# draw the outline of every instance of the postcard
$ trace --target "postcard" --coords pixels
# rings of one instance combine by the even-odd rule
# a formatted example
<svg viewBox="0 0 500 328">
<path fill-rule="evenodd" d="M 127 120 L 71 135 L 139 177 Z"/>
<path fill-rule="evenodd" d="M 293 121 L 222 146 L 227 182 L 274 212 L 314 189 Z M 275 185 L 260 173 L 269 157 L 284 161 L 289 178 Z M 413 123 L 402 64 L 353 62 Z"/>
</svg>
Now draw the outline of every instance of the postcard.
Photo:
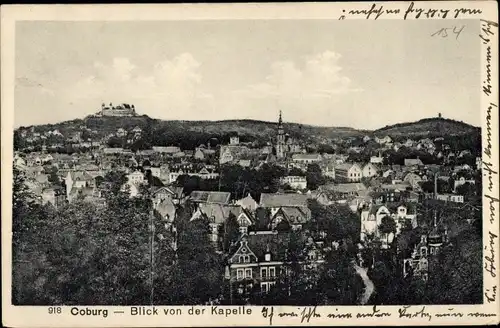
<svg viewBox="0 0 500 328">
<path fill-rule="evenodd" d="M 119 327 L 432 325 L 499 324 L 499 280 L 498 15 L 495 1 L 409 2 L 275 3 L 135 5 L 10 5 L 1 7 L 2 290 L 3 325 L 11 327 Z"/>
</svg>

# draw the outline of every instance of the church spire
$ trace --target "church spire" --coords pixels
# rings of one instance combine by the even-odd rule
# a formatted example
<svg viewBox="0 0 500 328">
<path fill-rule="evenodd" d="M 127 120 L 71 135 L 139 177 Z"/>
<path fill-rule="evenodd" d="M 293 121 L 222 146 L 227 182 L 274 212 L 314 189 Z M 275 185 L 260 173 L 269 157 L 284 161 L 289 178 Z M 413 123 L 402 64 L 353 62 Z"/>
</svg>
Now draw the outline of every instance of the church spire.
<svg viewBox="0 0 500 328">
<path fill-rule="evenodd" d="M 278 159 L 284 158 L 285 156 L 285 137 L 284 130 L 282 122 L 282 112 L 280 109 L 279 116 L 278 127 L 278 131 L 276 147 L 276 154 Z"/>
</svg>

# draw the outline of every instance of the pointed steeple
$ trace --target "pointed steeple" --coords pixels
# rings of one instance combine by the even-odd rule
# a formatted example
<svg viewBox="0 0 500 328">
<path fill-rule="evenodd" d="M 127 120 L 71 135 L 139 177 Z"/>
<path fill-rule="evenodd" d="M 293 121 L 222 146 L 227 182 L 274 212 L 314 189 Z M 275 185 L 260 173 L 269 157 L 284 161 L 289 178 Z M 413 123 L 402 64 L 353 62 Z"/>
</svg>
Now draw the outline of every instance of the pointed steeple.
<svg viewBox="0 0 500 328">
<path fill-rule="evenodd" d="M 278 127 L 278 131 L 276 147 L 276 155 L 278 159 L 284 158 L 285 156 L 285 137 L 284 128 L 282 122 L 282 112 L 280 109 L 279 116 Z"/>
</svg>

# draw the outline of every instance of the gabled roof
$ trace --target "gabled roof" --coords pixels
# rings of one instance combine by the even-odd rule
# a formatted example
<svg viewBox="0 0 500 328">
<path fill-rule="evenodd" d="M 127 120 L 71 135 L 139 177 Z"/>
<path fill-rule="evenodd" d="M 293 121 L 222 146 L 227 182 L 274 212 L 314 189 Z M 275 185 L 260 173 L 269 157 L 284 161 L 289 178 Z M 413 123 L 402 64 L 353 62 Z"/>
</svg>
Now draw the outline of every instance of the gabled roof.
<svg viewBox="0 0 500 328">
<path fill-rule="evenodd" d="M 309 221 L 309 217 L 307 213 L 305 213 L 298 207 L 281 207 L 276 213 L 273 218 L 273 219 L 280 214 L 283 215 L 286 220 L 291 224 L 303 224 Z"/>
<path fill-rule="evenodd" d="M 153 187 L 153 195 L 154 195 L 161 192 L 165 192 L 169 193 L 178 198 L 181 198 L 183 193 L 183 188 L 181 187 L 164 186 L 162 187 Z"/>
<path fill-rule="evenodd" d="M 340 163 L 342 164 L 337 164 L 334 166 L 335 170 L 346 170 L 346 171 L 350 169 L 354 166 L 357 166 L 360 170 L 361 168 L 358 164 L 354 163 Z"/>
<path fill-rule="evenodd" d="M 248 235 L 247 240 L 247 244 L 250 249 L 257 257 L 260 261 L 264 261 L 266 252 L 269 252 L 271 255 L 271 261 L 284 261 L 286 257 L 286 252 L 289 244 L 290 238 L 290 233 L 276 233 L 274 234 L 254 234 Z"/>
<path fill-rule="evenodd" d="M 249 252 L 246 252 L 256 256 L 259 262 L 265 262 L 265 255 L 268 251 L 271 255 L 271 261 L 285 261 L 286 257 L 286 253 L 290 240 L 290 234 L 285 232 L 278 233 L 274 232 L 264 232 L 249 235 L 245 234 L 241 236 L 237 244 L 233 246 L 229 253 L 231 259 L 242 247 L 247 247 Z"/>
<path fill-rule="evenodd" d="M 242 213 L 246 215 L 250 220 L 254 224 L 255 220 L 251 213 L 244 209 L 238 205 L 231 205 L 217 204 L 212 203 L 208 204 L 199 204 L 198 212 L 208 219 L 210 223 L 222 224 L 228 219 L 230 214 L 233 214 L 237 219 Z M 193 216 L 193 220 L 199 217 L 197 216 Z"/>
<path fill-rule="evenodd" d="M 190 197 L 191 201 L 196 202 L 213 203 L 228 204 L 230 200 L 231 196 L 231 192 L 225 192 L 205 191 L 195 191 L 191 192 Z"/>
<path fill-rule="evenodd" d="M 375 215 L 380 208 L 384 208 L 388 210 L 386 211 L 390 213 L 389 209 L 384 205 L 375 205 L 371 207 L 369 211 L 370 214 L 374 214 Z"/>
<path fill-rule="evenodd" d="M 289 194 L 279 194 L 261 193 L 260 206 L 269 208 L 272 207 L 307 207 L 308 205 L 307 199 L 307 195 L 291 193 Z"/>
</svg>

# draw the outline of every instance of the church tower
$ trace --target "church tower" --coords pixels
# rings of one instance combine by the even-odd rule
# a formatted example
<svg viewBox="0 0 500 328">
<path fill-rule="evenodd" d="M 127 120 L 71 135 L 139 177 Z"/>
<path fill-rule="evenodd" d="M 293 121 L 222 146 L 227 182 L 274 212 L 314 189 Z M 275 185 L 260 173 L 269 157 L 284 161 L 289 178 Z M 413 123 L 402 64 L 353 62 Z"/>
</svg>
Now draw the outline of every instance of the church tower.
<svg viewBox="0 0 500 328">
<path fill-rule="evenodd" d="M 278 131 L 276 149 L 276 156 L 279 160 L 285 157 L 285 134 L 282 122 L 282 116 L 281 109 L 279 115 L 278 127 Z"/>
</svg>

